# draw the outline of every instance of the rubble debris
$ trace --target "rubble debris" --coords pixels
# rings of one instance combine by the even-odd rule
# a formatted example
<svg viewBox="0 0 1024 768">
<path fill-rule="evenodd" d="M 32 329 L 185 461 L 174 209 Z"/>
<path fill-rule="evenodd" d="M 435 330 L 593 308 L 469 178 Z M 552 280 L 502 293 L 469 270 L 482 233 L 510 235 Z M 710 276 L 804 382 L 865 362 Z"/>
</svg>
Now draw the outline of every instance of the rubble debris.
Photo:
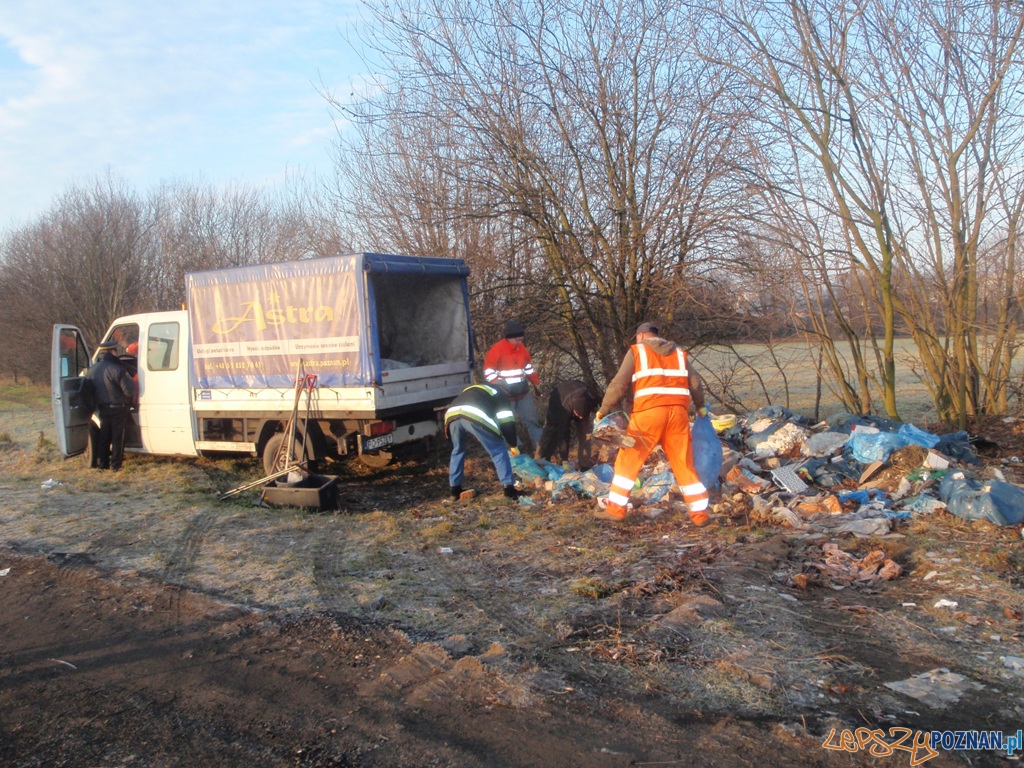
<svg viewBox="0 0 1024 768">
<path fill-rule="evenodd" d="M 594 424 L 592 435 L 593 440 L 623 447 L 632 447 L 635 443 L 635 439 L 625 434 L 629 421 L 628 415 L 621 411 L 616 411 L 606 415 Z"/>
<path fill-rule="evenodd" d="M 983 686 L 946 668 L 937 668 L 904 680 L 884 683 L 885 687 L 915 699 L 934 709 L 944 709 L 956 703 L 971 690 L 981 690 Z"/>
<path fill-rule="evenodd" d="M 810 566 L 818 569 L 832 581 L 848 585 L 852 584 L 891 580 L 899 577 L 902 572 L 902 567 L 879 550 L 873 550 L 862 558 L 858 558 L 843 550 L 833 543 L 827 543 L 822 546 L 825 561 L 808 563 Z"/>
<path fill-rule="evenodd" d="M 973 468 L 981 463 L 965 430 L 942 436 L 873 415 L 837 414 L 818 424 L 778 406 L 768 406 L 746 416 L 731 414 L 729 419 L 704 418 L 694 422 L 695 428 L 704 428 L 712 440 L 717 478 L 702 478 L 712 494 L 712 505 L 719 517 L 733 517 L 751 507 L 750 523 L 788 527 L 804 536 L 846 534 L 863 537 L 892 535 L 892 521 L 946 510 L 967 520 L 986 519 L 998 525 L 1018 525 L 1024 522 L 1024 489 L 1007 482 L 998 469 L 983 477 Z M 513 471 L 524 484 L 550 493 L 550 503 L 606 497 L 613 474 L 614 454 L 622 444 L 629 418 L 623 411 L 607 415 L 595 426 L 593 438 L 602 445 L 600 463 L 583 472 L 574 464 L 556 465 L 520 455 L 513 457 Z M 680 509 L 682 496 L 662 450 L 654 450 L 639 474 L 632 497 L 638 508 Z"/>
</svg>

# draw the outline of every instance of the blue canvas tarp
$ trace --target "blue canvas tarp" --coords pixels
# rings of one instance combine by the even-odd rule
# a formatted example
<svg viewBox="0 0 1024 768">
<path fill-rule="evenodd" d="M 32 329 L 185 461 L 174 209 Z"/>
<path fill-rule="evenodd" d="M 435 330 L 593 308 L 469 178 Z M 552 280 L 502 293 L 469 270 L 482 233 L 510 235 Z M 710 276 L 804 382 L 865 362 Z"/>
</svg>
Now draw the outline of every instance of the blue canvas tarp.
<svg viewBox="0 0 1024 768">
<path fill-rule="evenodd" d="M 473 359 L 469 343 L 468 299 L 465 286 L 468 269 L 462 260 L 364 253 L 289 262 L 253 265 L 187 274 L 186 282 L 191 333 L 191 385 L 201 389 L 230 388 L 234 389 L 291 388 L 301 359 L 304 374 L 316 374 L 321 387 L 367 387 L 381 384 L 381 370 Z"/>
</svg>

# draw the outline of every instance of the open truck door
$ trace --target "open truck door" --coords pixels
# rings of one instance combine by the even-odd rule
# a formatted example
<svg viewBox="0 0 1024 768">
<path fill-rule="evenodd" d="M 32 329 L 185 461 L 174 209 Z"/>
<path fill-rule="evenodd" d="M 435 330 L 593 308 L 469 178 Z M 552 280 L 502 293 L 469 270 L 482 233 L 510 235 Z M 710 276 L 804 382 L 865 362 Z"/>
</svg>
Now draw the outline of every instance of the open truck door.
<svg viewBox="0 0 1024 768">
<path fill-rule="evenodd" d="M 54 325 L 51 352 L 51 395 L 58 446 L 64 456 L 75 456 L 88 450 L 92 410 L 84 395 L 85 377 L 91 362 L 89 351 L 81 331 L 73 325 Z"/>
</svg>

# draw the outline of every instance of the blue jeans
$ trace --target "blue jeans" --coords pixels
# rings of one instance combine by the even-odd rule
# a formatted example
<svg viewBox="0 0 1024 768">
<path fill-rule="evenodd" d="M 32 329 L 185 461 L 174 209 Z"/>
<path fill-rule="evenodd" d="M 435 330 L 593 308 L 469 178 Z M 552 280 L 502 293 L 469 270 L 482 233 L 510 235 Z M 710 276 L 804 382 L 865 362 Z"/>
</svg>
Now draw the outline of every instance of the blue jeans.
<svg viewBox="0 0 1024 768">
<path fill-rule="evenodd" d="M 449 481 L 451 487 L 461 486 L 464 478 L 464 465 L 469 435 L 475 437 L 483 446 L 490 456 L 497 472 L 499 480 L 503 486 L 514 485 L 515 481 L 507 445 L 504 439 L 479 424 L 464 418 L 457 418 L 450 422 L 448 429 L 453 445 L 449 471 Z"/>
<path fill-rule="evenodd" d="M 526 427 L 534 452 L 539 447 L 542 435 L 542 428 L 539 421 L 533 396 L 528 393 L 519 400 L 511 400 L 512 409 L 518 423 Z"/>
</svg>

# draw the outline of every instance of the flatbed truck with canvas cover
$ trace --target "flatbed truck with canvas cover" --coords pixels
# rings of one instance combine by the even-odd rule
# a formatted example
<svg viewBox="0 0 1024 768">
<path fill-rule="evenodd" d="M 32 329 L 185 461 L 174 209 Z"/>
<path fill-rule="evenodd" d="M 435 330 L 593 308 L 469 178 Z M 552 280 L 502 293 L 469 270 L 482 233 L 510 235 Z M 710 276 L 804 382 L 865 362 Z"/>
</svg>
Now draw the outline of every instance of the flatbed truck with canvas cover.
<svg viewBox="0 0 1024 768">
<path fill-rule="evenodd" d="M 136 378 L 139 396 L 126 434 L 126 452 L 184 456 L 241 453 L 262 457 L 267 474 L 281 469 L 282 455 L 312 461 L 355 455 L 371 466 L 384 466 L 399 447 L 434 438 L 441 430 L 438 411 L 472 382 L 473 359 L 466 266 L 463 260 L 362 253 L 197 272 L 186 275 L 187 309 L 129 315 L 115 319 L 104 337 L 117 341 L 117 355 Z M 84 375 L 92 361 L 85 337 L 76 326 L 54 326 L 51 367 L 51 390 L 59 448 L 64 455 L 89 454 L 91 413 L 83 393 Z"/>
</svg>

